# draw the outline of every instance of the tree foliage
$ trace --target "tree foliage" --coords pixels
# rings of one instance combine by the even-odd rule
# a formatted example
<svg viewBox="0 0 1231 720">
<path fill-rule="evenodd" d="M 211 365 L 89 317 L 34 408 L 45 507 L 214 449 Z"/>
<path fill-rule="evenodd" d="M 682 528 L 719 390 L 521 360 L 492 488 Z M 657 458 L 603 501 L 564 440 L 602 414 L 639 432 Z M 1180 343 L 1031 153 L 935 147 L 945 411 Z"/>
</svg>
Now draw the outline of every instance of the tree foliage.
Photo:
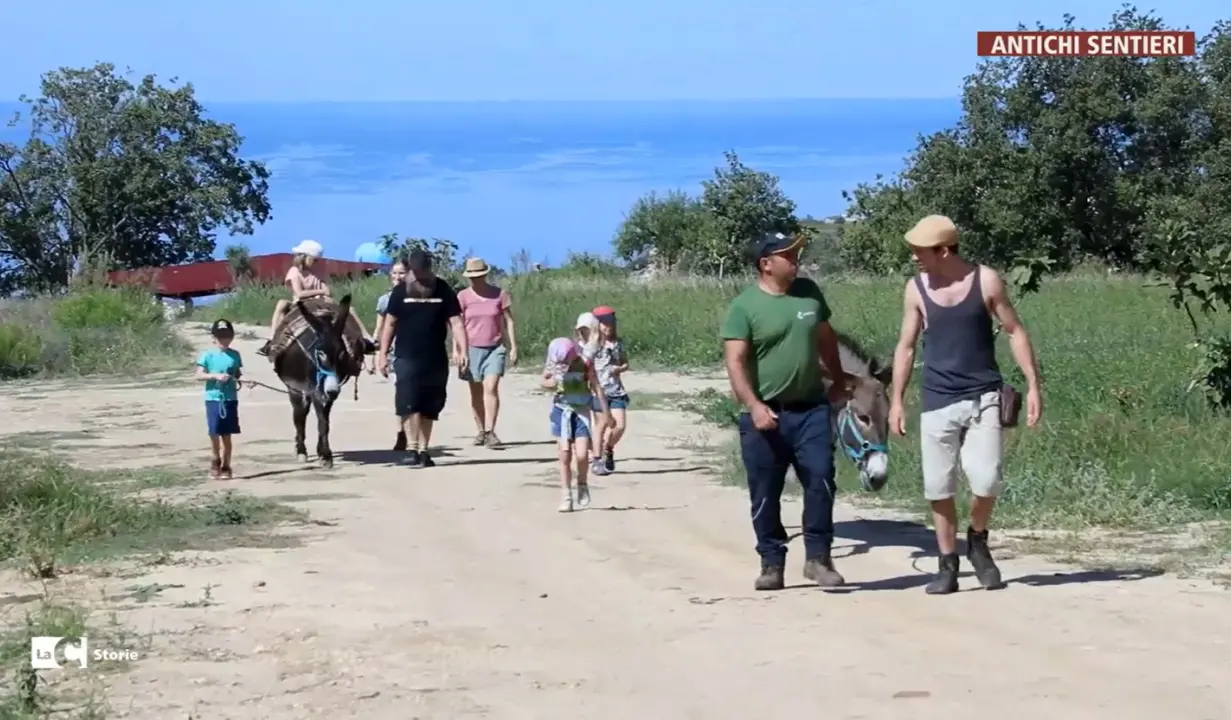
<svg viewBox="0 0 1231 720">
<path fill-rule="evenodd" d="M 239 158 L 241 138 L 233 126 L 206 118 L 191 86 L 161 86 L 151 74 L 134 85 L 107 63 L 82 69 L 63 68 L 43 75 L 39 98 L 22 98 L 28 109 L 11 124 L 28 123 L 30 136 L 23 146 L 0 142 L 0 293 L 57 290 L 86 265 L 130 268 L 206 260 L 212 256 L 218 230 L 245 235 L 271 215 L 267 195 L 269 173 L 261 163 Z"/>
<path fill-rule="evenodd" d="M 430 254 L 433 260 L 433 269 L 439 274 L 446 274 L 459 270 L 458 245 L 450 240 L 439 238 L 400 237 L 398 233 L 387 233 L 378 239 L 378 244 L 385 256 L 394 260 L 406 258 L 413 250 L 422 250 Z"/>
<path fill-rule="evenodd" d="M 613 240 L 613 248 L 618 257 L 637 267 L 653 264 L 667 271 L 686 270 L 724 274 L 746 262 L 748 242 L 762 233 L 775 231 L 793 233 L 801 231 L 794 202 L 780 189 L 778 178 L 770 173 L 750 169 L 742 163 L 734 152 L 726 152 L 724 165 L 715 169 L 713 178 L 703 181 L 700 196 L 692 196 L 679 189 L 661 195 L 652 192 L 638 199 L 623 221 Z"/>
<path fill-rule="evenodd" d="M 859 186 L 848 195 L 850 216 L 859 221 L 844 225 L 840 249 L 848 266 L 876 272 L 909 271 L 909 252 L 901 236 L 918 218 L 931 213 L 947 214 L 962 228 L 962 251 L 970 257 L 1011 271 L 1020 284 L 1035 284 L 1040 274 L 1092 260 L 1127 269 L 1156 271 L 1167 277 L 1176 306 L 1202 310 L 1231 309 L 1231 24 L 1222 22 L 1200 42 L 1195 58 L 1082 57 L 995 58 L 982 63 L 964 84 L 961 120 L 952 128 L 921 138 L 905 169 L 895 177 Z M 1111 30 L 1170 30 L 1160 17 L 1126 6 L 1111 19 Z M 1066 15 L 1060 30 L 1078 30 L 1074 17 Z M 1202 333 L 1196 317 L 1190 310 L 1195 332 Z"/>
</svg>

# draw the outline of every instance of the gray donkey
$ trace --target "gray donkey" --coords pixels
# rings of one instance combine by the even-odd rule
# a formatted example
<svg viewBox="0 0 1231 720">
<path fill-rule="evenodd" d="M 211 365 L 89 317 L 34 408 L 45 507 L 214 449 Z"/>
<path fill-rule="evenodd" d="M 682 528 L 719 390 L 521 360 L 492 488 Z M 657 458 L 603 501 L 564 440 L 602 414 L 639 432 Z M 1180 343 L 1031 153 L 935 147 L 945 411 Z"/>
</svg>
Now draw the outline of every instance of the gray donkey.
<svg viewBox="0 0 1231 720">
<path fill-rule="evenodd" d="M 333 455 L 329 441 L 331 409 L 341 390 L 342 385 L 350 378 L 357 378 L 362 370 L 362 331 L 358 329 L 350 316 L 351 295 L 347 294 L 336 304 L 326 299 L 314 299 L 297 301 L 281 327 L 275 342 L 280 346 L 277 352 L 269 352 L 275 372 L 287 388 L 292 407 L 295 430 L 295 450 L 300 461 L 307 462 L 308 456 L 305 443 L 307 415 L 314 408 L 318 426 L 317 458 L 324 468 L 333 468 Z"/>
<path fill-rule="evenodd" d="M 861 483 L 866 491 L 879 491 L 888 481 L 888 424 L 889 404 L 888 389 L 892 376 L 892 365 L 884 366 L 849 337 L 839 334 L 839 358 L 843 368 L 854 380 L 849 399 L 832 416 L 834 439 L 845 455 L 859 470 Z"/>
</svg>

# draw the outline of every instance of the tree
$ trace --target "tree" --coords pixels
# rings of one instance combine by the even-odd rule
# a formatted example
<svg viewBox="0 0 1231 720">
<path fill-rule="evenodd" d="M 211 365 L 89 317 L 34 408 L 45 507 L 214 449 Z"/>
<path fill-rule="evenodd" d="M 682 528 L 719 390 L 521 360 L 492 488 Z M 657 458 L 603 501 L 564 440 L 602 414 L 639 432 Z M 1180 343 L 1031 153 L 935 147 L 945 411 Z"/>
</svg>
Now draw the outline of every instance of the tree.
<svg viewBox="0 0 1231 720">
<path fill-rule="evenodd" d="M 637 267 L 653 262 L 667 270 L 687 269 L 720 274 L 746 262 L 749 243 L 764 232 L 799 233 L 802 228 L 795 214 L 795 204 L 781 190 L 776 176 L 745 167 L 734 152 L 725 152 L 726 164 L 715 169 L 713 178 L 702 182 L 702 195 L 695 198 L 678 189 L 661 196 L 653 192 L 638 199 L 617 231 L 613 244 L 617 256 Z"/>
<path fill-rule="evenodd" d="M 0 142 L 0 292 L 56 290 L 65 286 L 75 270 L 91 265 L 131 268 L 205 260 L 212 256 L 219 228 L 233 234 L 251 234 L 254 223 L 263 223 L 271 213 L 267 197 L 269 171 L 260 163 L 239 158 L 240 136 L 232 125 L 205 118 L 192 86 L 163 87 L 150 74 L 135 85 L 115 71 L 114 65 L 104 63 L 83 69 L 63 68 L 43 75 L 40 98 L 23 98 L 30 135 L 24 147 Z"/>
<path fill-rule="evenodd" d="M 446 239 L 436 238 L 429 239 L 414 237 L 400 238 L 397 233 L 388 233 L 381 236 L 378 242 L 382 251 L 387 257 L 395 259 L 404 257 L 414 250 L 422 250 L 428 252 L 432 257 L 434 270 L 439 274 L 446 274 L 456 272 L 459 268 L 459 263 L 457 257 L 458 244 Z"/>
<path fill-rule="evenodd" d="M 963 230 L 963 253 L 999 267 L 1049 267 L 1060 270 L 1090 258 L 1122 267 L 1138 267 L 1150 219 L 1152 199 L 1182 191 L 1202 151 L 1202 118 L 1208 106 L 1208 86 L 1203 80 L 1200 60 L 1176 58 L 1085 57 L 990 58 L 964 84 L 961 120 L 952 128 L 921 139 L 905 170 L 893 179 L 860 186 L 846 196 L 859 222 L 844 227 L 842 250 L 849 265 L 880 272 L 908 269 L 909 256 L 901 235 L 920 216 L 936 212 L 951 216 Z M 1166 30 L 1162 20 L 1127 6 L 1112 18 L 1109 30 Z M 1073 16 L 1065 16 L 1061 29 L 1077 30 Z"/>
<path fill-rule="evenodd" d="M 706 251 L 707 263 L 722 275 L 726 269 L 746 261 L 749 242 L 765 232 L 799 233 L 802 228 L 795 214 L 796 206 L 780 189 L 778 178 L 770 173 L 755 171 L 745 166 L 733 151 L 724 152 L 726 164 L 715 169 L 713 179 L 704 181 L 701 203 L 713 218 L 718 231 Z"/>
<path fill-rule="evenodd" d="M 621 224 L 613 241 L 615 255 L 637 269 L 654 264 L 668 271 L 677 270 L 699 260 L 713 243 L 713 236 L 717 228 L 713 218 L 699 200 L 680 190 L 673 190 L 662 196 L 652 192 L 638 199 Z"/>
<path fill-rule="evenodd" d="M 228 245 L 224 250 L 224 256 L 237 283 L 249 282 L 254 277 L 254 269 L 251 262 L 251 255 L 249 247 L 245 244 L 240 243 Z"/>
</svg>

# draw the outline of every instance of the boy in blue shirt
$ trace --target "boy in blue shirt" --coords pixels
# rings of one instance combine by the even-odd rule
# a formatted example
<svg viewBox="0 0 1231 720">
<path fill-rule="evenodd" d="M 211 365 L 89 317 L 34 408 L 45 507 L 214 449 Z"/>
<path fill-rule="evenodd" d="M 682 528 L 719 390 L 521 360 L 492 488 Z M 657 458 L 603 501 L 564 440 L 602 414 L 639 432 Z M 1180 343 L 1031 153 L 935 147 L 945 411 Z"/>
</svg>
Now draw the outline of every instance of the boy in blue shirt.
<svg viewBox="0 0 1231 720">
<path fill-rule="evenodd" d="M 205 382 L 205 404 L 207 428 L 212 447 L 211 478 L 231 479 L 232 435 L 240 433 L 238 413 L 238 384 L 241 376 L 242 358 L 238 352 L 230 348 L 235 333 L 231 322 L 220 318 L 212 325 L 211 332 L 216 346 L 204 352 L 197 361 L 196 377 Z"/>
</svg>

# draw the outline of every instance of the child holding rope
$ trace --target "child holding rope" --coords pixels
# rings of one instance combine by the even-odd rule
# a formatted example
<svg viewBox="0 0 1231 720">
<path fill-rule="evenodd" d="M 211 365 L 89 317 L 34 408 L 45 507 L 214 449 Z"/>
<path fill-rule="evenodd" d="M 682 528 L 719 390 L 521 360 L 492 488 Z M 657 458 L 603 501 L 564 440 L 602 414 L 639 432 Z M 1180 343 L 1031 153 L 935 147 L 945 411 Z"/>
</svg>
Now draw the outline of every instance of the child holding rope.
<svg viewBox="0 0 1231 720">
<path fill-rule="evenodd" d="M 582 356 L 578 345 L 569 338 L 557 338 L 549 344 L 547 360 L 541 379 L 541 387 L 555 392 L 550 418 L 551 432 L 558 442 L 559 466 L 564 497 L 559 507 L 559 512 L 571 512 L 575 506 L 583 508 L 588 507 L 591 499 L 587 479 L 590 461 L 591 413 L 595 401 L 606 422 L 611 422 L 606 401 L 592 367 Z M 573 495 L 574 463 L 576 467 L 576 500 Z"/>
<path fill-rule="evenodd" d="M 232 436 L 240 433 L 238 410 L 238 386 L 242 373 L 242 356 L 230 347 L 235 335 L 232 323 L 225 319 L 219 319 L 210 327 L 215 346 L 202 354 L 197 361 L 196 377 L 206 383 L 204 392 L 207 429 L 210 438 L 212 454 L 210 474 L 212 478 L 232 479 Z"/>
</svg>

